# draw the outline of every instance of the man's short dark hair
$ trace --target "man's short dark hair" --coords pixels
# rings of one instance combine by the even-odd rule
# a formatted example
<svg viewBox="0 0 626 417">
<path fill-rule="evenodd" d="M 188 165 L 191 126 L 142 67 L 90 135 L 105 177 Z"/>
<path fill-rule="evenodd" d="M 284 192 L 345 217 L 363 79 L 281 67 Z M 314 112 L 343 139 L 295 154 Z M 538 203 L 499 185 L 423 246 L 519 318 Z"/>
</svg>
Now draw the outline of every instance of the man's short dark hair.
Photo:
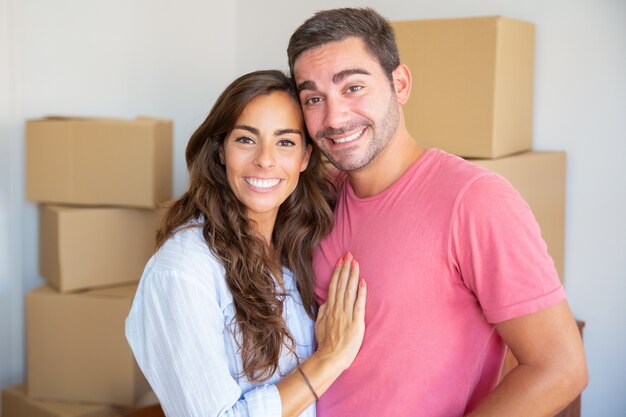
<svg viewBox="0 0 626 417">
<path fill-rule="evenodd" d="M 400 63 L 399 55 L 393 29 L 387 20 L 373 9 L 369 8 L 339 8 L 318 12 L 302 24 L 291 36 L 287 50 L 290 70 L 292 77 L 294 77 L 294 64 L 298 57 L 307 50 L 321 46 L 331 42 L 341 41 L 353 37 L 361 39 L 364 43 L 366 50 L 377 59 L 390 81 L 392 81 L 392 72 Z"/>
</svg>

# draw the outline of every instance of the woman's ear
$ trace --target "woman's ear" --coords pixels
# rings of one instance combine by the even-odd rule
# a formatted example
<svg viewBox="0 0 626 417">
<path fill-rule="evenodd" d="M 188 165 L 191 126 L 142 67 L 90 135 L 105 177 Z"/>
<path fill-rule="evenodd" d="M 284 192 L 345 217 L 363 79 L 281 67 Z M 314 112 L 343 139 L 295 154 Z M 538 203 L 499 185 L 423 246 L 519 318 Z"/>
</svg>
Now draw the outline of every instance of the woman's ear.
<svg viewBox="0 0 626 417">
<path fill-rule="evenodd" d="M 308 143 L 305 153 L 301 166 L 300 172 L 304 172 L 308 166 L 312 152 L 312 145 Z"/>
<path fill-rule="evenodd" d="M 406 104 L 408 100 L 410 95 L 412 82 L 411 77 L 410 71 L 406 65 L 400 63 L 392 73 L 393 80 L 393 84 L 397 99 L 398 103 L 402 105 Z"/>
<path fill-rule="evenodd" d="M 219 159 L 221 164 L 224 165 L 225 165 L 224 149 L 223 144 L 223 143 L 219 145 Z"/>
</svg>

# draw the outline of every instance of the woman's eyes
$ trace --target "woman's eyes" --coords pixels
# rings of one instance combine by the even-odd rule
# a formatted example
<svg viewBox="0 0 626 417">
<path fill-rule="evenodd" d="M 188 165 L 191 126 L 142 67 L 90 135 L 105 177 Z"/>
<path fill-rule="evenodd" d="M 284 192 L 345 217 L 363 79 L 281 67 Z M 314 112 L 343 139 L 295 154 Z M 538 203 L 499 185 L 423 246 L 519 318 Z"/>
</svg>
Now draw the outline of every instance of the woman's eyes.
<svg viewBox="0 0 626 417">
<path fill-rule="evenodd" d="M 283 147 L 288 147 L 295 146 L 296 144 L 295 140 L 289 139 L 280 139 L 277 141 L 277 145 Z M 236 137 L 235 142 L 243 144 L 255 144 L 256 142 L 252 138 L 245 136 L 241 136 L 243 137 Z"/>
<path fill-rule="evenodd" d="M 296 145 L 295 141 L 288 139 L 282 139 L 278 141 L 278 145 L 281 146 L 294 146 Z"/>
<path fill-rule="evenodd" d="M 242 136 L 244 137 L 239 137 L 235 139 L 235 142 L 247 144 L 253 144 L 255 143 L 254 140 L 249 137 L 248 137 Z"/>
</svg>

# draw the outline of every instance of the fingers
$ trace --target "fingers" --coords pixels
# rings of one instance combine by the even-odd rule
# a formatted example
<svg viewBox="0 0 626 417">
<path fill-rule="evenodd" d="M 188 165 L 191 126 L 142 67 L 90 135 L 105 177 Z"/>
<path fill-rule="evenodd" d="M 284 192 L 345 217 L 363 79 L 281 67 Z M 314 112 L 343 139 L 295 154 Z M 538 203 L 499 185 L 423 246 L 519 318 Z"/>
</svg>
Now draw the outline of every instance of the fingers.
<svg viewBox="0 0 626 417">
<path fill-rule="evenodd" d="M 367 292 L 367 287 L 366 283 L 364 279 L 360 279 L 358 286 L 356 301 L 354 305 L 354 319 L 363 322 L 365 315 L 366 298 Z"/>
<path fill-rule="evenodd" d="M 342 309 L 344 308 L 346 288 L 347 288 L 352 269 L 353 263 L 353 256 L 349 251 L 346 256 L 337 280 L 336 292 L 335 299 L 335 304 L 338 309 Z"/>
<path fill-rule="evenodd" d="M 360 268 L 359 264 L 356 260 L 352 259 L 351 263 L 351 267 L 345 289 L 344 300 L 344 310 L 348 313 L 352 314 L 354 310 L 355 301 L 357 297 L 357 293 L 359 282 Z"/>
<path fill-rule="evenodd" d="M 318 310 L 318 318 L 322 318 L 325 315 L 327 304 L 325 303 L 321 305 Z"/>
<path fill-rule="evenodd" d="M 337 288 L 338 280 L 344 263 L 344 259 L 342 256 L 337 262 L 334 269 L 329 286 L 327 298 L 326 303 L 334 305 L 336 301 Z"/>
<path fill-rule="evenodd" d="M 360 269 L 359 264 L 349 252 L 345 258 L 338 261 L 333 272 L 326 303 L 320 307 L 315 325 L 315 332 L 318 344 L 317 351 L 321 355 L 330 357 L 337 362 L 342 370 L 350 366 L 359 351 L 365 333 L 365 320 L 366 298 L 367 289 L 364 280 L 360 278 Z"/>
<path fill-rule="evenodd" d="M 358 294 L 358 290 L 360 274 L 360 267 L 358 262 L 354 259 L 352 254 L 349 251 L 344 258 L 340 259 L 336 264 L 329 287 L 327 302 L 330 311 L 334 311 L 338 310 L 342 311 L 352 319 L 354 312 L 355 304 Z"/>
</svg>

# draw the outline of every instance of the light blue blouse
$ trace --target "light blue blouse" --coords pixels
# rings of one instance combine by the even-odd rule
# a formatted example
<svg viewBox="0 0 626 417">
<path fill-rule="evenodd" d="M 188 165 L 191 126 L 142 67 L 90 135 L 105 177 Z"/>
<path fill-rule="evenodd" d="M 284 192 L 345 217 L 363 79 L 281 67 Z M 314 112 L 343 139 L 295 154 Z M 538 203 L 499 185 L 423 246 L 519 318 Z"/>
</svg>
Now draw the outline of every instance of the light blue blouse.
<svg viewBox="0 0 626 417">
<path fill-rule="evenodd" d="M 242 361 L 231 328 L 234 324 L 235 313 L 232 296 L 226 284 L 224 267 L 210 251 L 203 237 L 201 227 L 180 231 L 169 239 L 147 263 L 129 314 L 126 320 L 126 336 L 139 366 L 159 399 L 166 414 L 170 417 L 255 416 L 281 417 L 281 402 L 275 383 L 297 366 L 296 357 L 284 349 L 279 361 L 279 370 L 267 381 L 261 384 L 250 382 L 243 373 Z M 283 316 L 297 344 L 296 351 L 302 361 L 314 352 L 314 323 L 305 313 L 292 272 L 283 267 L 283 280 L 288 295 L 284 301 Z M 300 416 L 315 417 L 314 403 Z"/>
</svg>

